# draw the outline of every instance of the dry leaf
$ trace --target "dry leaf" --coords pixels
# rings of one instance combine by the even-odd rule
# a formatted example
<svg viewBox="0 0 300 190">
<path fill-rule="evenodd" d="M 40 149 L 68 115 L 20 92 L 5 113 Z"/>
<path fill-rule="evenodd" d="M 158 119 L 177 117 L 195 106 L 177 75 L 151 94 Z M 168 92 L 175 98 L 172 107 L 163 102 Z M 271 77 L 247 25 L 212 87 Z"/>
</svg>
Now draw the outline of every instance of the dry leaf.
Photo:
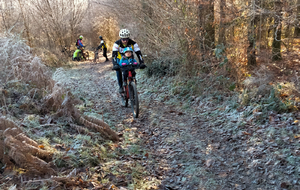
<svg viewBox="0 0 300 190">
<path fill-rule="evenodd" d="M 68 148 L 64 151 L 68 152 L 70 149 L 71 148 Z"/>
<path fill-rule="evenodd" d="M 221 178 L 227 177 L 227 173 L 225 172 L 221 172 L 220 174 L 219 172 L 219 177 L 223 177 Z"/>
<path fill-rule="evenodd" d="M 288 97 L 288 94 L 284 93 L 280 94 L 280 97 Z"/>
<path fill-rule="evenodd" d="M 69 159 L 71 158 L 68 156 L 66 156 L 61 159 L 66 159 L 64 160 Z"/>
<path fill-rule="evenodd" d="M 149 154 L 147 152 L 144 156 L 147 158 L 148 158 Z"/>
<path fill-rule="evenodd" d="M 295 139 L 300 138 L 300 135 L 298 134 L 293 136 L 295 137 L 293 138 L 297 138 Z"/>
<path fill-rule="evenodd" d="M 242 133 L 245 135 L 251 135 L 251 133 L 245 132 Z"/>
<path fill-rule="evenodd" d="M 112 184 L 109 188 L 109 190 L 113 190 L 117 187 L 116 186 Z"/>
<path fill-rule="evenodd" d="M 215 161 L 211 159 L 207 159 L 209 160 L 206 160 L 205 165 L 206 163 L 206 167 L 210 167 L 214 162 Z"/>
<path fill-rule="evenodd" d="M 270 122 L 274 122 L 275 120 L 275 118 L 271 116 L 269 116 L 269 120 Z"/>
</svg>

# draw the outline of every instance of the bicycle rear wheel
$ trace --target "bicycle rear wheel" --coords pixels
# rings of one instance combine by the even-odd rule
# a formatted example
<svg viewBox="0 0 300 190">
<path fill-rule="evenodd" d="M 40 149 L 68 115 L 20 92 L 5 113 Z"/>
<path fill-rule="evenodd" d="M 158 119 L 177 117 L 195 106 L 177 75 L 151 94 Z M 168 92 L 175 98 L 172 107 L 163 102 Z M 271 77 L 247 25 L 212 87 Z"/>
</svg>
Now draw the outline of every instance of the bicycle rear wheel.
<svg viewBox="0 0 300 190">
<path fill-rule="evenodd" d="M 94 59 L 95 64 L 98 58 L 98 52 L 95 52 Z"/>
<path fill-rule="evenodd" d="M 134 118 L 138 118 L 139 112 L 139 106 L 138 95 L 135 83 L 133 82 L 132 81 L 129 85 L 129 90 L 131 105 L 131 107 L 133 115 Z"/>
</svg>

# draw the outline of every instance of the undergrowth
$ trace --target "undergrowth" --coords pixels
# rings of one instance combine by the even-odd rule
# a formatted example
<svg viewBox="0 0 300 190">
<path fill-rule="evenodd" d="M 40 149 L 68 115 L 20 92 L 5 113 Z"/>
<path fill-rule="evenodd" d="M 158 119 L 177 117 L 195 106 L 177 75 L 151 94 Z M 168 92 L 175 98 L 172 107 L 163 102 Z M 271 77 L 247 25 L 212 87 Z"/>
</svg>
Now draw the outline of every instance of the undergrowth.
<svg viewBox="0 0 300 190">
<path fill-rule="evenodd" d="M 231 112 L 235 110 L 245 109 L 244 117 L 253 117 L 258 123 L 268 122 L 268 116 L 270 112 L 281 114 L 297 111 L 300 105 L 299 93 L 294 83 L 288 83 L 290 82 L 273 84 L 272 80 L 273 80 L 272 74 L 269 74 L 264 67 L 258 69 L 255 75 L 248 77 L 243 83 L 239 88 L 236 88 L 236 83 L 231 79 L 217 72 L 214 74 L 199 74 L 198 76 L 188 77 L 184 77 L 179 73 L 173 72 L 174 76 L 167 73 L 165 70 L 171 69 L 163 64 L 158 63 L 165 63 L 162 61 L 154 61 L 152 65 L 145 72 L 146 76 L 139 79 L 143 84 L 147 84 L 147 87 L 141 86 L 144 92 L 143 96 L 148 96 L 152 101 L 154 100 L 164 102 L 168 104 L 180 106 L 185 110 L 189 110 L 193 106 L 198 104 L 202 101 L 206 99 L 213 105 L 221 105 L 225 104 L 230 109 L 226 109 L 226 112 Z M 157 71 L 155 75 L 154 71 Z"/>
<path fill-rule="evenodd" d="M 180 71 L 181 63 L 185 60 L 181 58 L 173 58 L 165 57 L 161 59 L 156 59 L 146 58 L 147 66 L 147 68 L 146 73 L 148 77 L 152 77 L 152 76 L 156 77 L 173 76 L 177 75 Z"/>
</svg>

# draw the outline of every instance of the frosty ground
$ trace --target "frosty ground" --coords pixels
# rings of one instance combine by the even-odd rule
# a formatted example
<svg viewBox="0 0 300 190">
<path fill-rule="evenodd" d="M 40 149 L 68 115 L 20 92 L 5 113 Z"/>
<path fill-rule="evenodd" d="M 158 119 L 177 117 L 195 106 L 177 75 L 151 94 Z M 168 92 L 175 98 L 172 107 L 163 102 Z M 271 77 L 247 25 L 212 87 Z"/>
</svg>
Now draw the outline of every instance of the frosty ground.
<svg viewBox="0 0 300 190">
<path fill-rule="evenodd" d="M 122 107 L 119 98 L 115 72 L 111 70 L 111 62 L 95 64 L 88 62 L 75 65 L 71 68 L 57 69 L 54 79 L 66 84 L 74 95 L 83 99 L 85 103 L 80 108 L 85 113 L 102 119 L 123 137 L 121 142 L 113 146 L 109 151 L 119 152 L 114 157 L 107 160 L 114 159 L 114 164 L 108 164 L 104 176 L 117 186 L 122 182 L 124 187 L 142 189 L 292 189 L 299 189 L 298 177 L 299 169 L 299 144 L 297 135 L 299 131 L 297 121 L 298 113 L 283 114 L 269 113 L 269 121 L 262 124 L 258 123 L 256 119 L 261 114 L 255 114 L 255 108 L 251 107 L 240 108 L 236 94 L 230 94 L 221 98 L 211 95 L 204 97 L 193 97 L 183 100 L 172 93 L 172 78 L 147 78 L 143 72 L 139 71 L 137 75 L 141 114 L 138 119 L 133 119 L 130 108 Z M 124 168 L 124 164 L 129 166 Z M 245 114 L 249 112 L 254 114 Z"/>
</svg>

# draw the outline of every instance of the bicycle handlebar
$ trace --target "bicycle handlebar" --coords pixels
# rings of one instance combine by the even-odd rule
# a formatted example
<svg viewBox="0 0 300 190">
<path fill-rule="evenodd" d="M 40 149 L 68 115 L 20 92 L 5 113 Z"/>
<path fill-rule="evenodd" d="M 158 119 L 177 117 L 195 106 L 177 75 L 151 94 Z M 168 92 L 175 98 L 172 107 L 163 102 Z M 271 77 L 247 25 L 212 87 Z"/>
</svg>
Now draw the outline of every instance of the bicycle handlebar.
<svg viewBox="0 0 300 190">
<path fill-rule="evenodd" d="M 140 64 L 136 65 L 128 65 L 120 67 L 121 71 L 127 71 L 135 69 L 140 69 Z"/>
</svg>

